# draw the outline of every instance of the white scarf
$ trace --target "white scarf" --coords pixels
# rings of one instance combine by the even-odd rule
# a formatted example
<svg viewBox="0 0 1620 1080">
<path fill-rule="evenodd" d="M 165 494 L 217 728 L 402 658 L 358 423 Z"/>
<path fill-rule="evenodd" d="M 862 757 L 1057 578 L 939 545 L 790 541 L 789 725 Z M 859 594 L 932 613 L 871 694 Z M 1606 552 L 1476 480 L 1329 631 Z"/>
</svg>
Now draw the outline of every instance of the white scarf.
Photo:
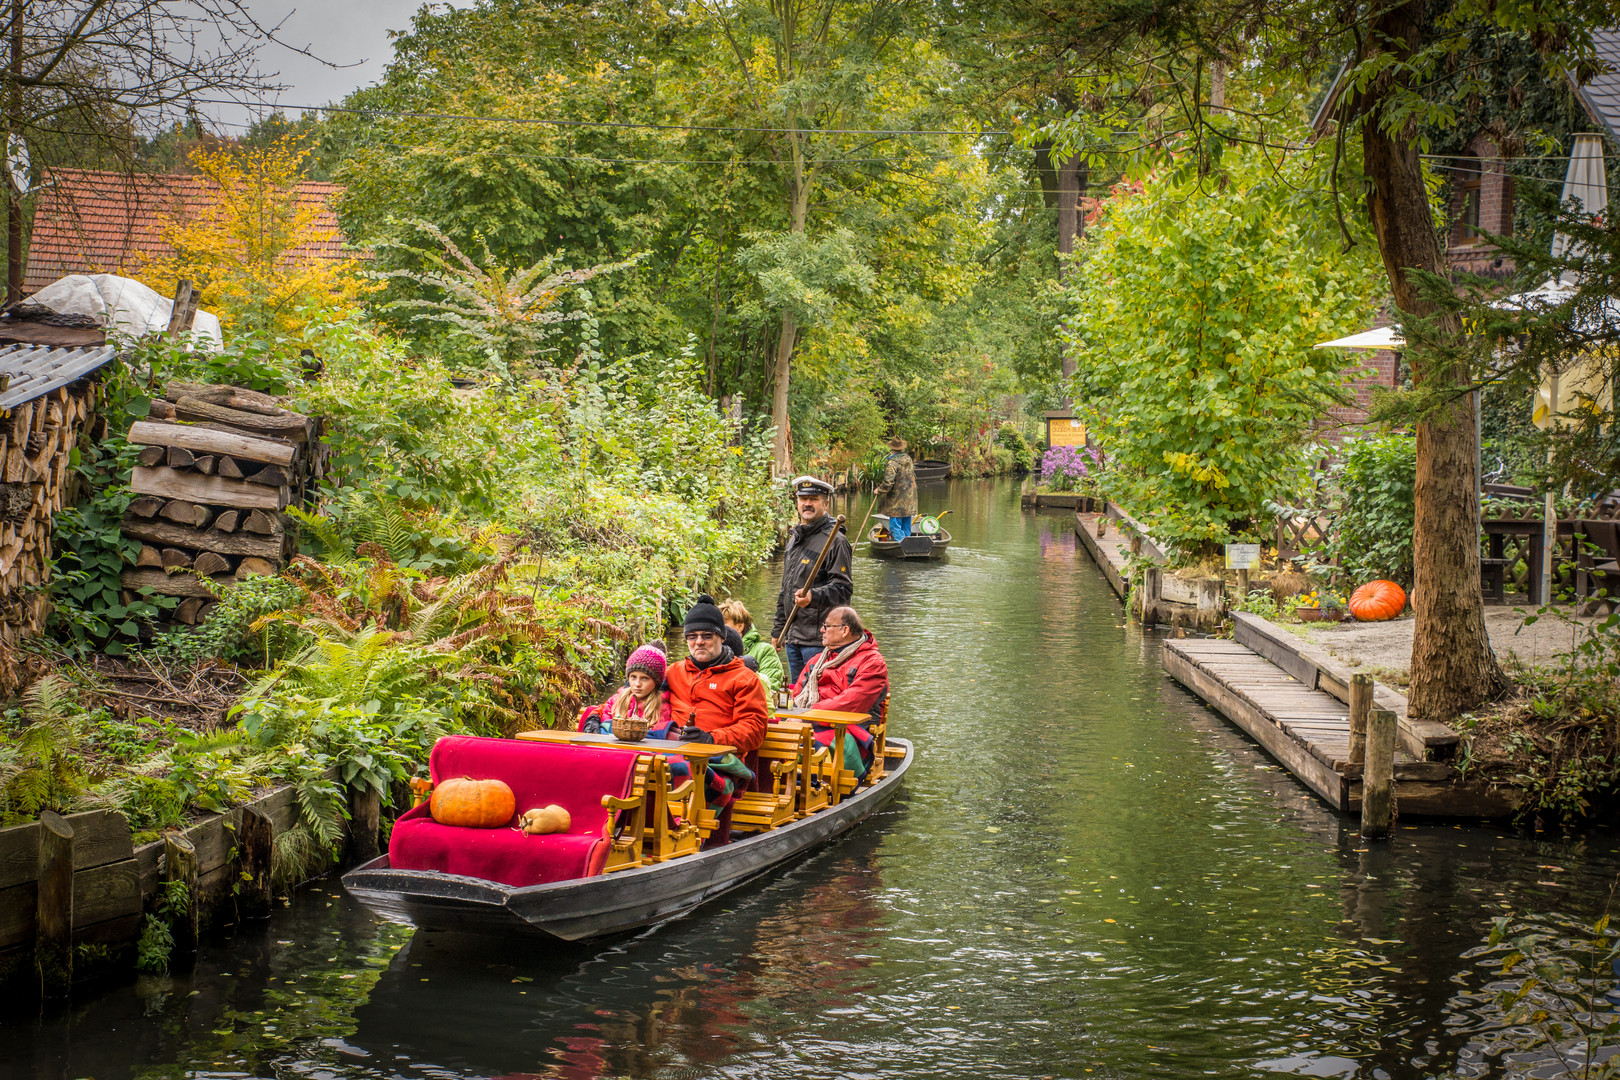
<svg viewBox="0 0 1620 1080">
<path fill-rule="evenodd" d="M 836 668 L 849 659 L 860 645 L 867 641 L 864 633 L 854 641 L 835 654 L 830 648 L 824 649 L 808 670 L 804 687 L 793 699 L 794 707 L 806 708 L 816 705 L 820 698 L 818 682 L 821 674 L 828 667 Z"/>
</svg>

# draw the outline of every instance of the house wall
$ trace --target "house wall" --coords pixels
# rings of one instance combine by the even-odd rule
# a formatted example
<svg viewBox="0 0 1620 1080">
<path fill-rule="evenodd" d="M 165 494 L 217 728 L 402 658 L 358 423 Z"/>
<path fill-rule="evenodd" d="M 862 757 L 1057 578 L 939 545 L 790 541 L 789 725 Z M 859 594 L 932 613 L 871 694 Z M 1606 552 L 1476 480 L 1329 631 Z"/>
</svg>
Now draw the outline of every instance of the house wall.
<svg viewBox="0 0 1620 1080">
<path fill-rule="evenodd" d="M 1448 214 L 1452 224 L 1447 236 L 1446 259 L 1450 270 L 1500 280 L 1510 278 L 1514 271 L 1512 260 L 1504 256 L 1496 245 L 1471 234 L 1464 221 L 1468 192 L 1476 186 L 1479 194 L 1479 227 L 1481 231 L 1503 236 L 1512 235 L 1514 211 L 1514 184 L 1496 142 L 1484 134 L 1478 134 L 1467 144 L 1466 156 L 1450 160 L 1451 198 Z"/>
</svg>

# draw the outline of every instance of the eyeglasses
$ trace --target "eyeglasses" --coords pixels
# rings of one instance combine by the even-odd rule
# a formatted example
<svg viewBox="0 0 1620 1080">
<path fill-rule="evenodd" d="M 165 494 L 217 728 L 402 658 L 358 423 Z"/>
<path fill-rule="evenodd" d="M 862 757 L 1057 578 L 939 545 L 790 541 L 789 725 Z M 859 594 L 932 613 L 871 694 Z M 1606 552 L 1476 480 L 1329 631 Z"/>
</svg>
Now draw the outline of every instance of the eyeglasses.
<svg viewBox="0 0 1620 1080">
<path fill-rule="evenodd" d="M 828 629 L 833 629 L 846 628 L 848 624 L 836 623 L 824 623 L 820 625 L 820 629 L 824 631 Z"/>
<path fill-rule="evenodd" d="M 716 639 L 721 635 L 708 632 L 692 632 L 684 635 L 684 639 L 689 642 L 696 642 L 701 643 Z"/>
</svg>

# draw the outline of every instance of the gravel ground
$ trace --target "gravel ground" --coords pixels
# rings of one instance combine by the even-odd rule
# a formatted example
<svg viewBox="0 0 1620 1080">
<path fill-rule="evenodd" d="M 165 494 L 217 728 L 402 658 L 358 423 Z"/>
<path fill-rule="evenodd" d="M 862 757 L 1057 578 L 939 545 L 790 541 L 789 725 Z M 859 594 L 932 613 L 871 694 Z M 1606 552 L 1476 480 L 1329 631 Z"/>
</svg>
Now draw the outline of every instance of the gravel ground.
<svg viewBox="0 0 1620 1080">
<path fill-rule="evenodd" d="M 1410 616 L 1395 620 L 1371 623 L 1313 624 L 1288 624 L 1288 628 L 1329 651 L 1348 666 L 1384 675 L 1388 681 L 1404 687 L 1409 680 L 1408 668 L 1412 644 L 1414 621 Z M 1528 666 L 1544 664 L 1556 656 L 1568 652 L 1572 644 L 1572 627 L 1561 618 L 1547 616 L 1529 626 L 1523 625 L 1524 616 L 1510 608 L 1486 608 L 1486 622 L 1491 642 L 1500 660 L 1506 665 L 1512 658 Z M 1581 619 L 1583 626 L 1592 619 Z"/>
</svg>

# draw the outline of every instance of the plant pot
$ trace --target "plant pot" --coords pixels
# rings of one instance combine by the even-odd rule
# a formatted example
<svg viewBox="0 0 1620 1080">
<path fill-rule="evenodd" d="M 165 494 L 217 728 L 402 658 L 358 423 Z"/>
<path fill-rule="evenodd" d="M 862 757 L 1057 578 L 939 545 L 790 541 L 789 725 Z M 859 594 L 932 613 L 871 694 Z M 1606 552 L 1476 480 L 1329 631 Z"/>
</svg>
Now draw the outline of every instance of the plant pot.
<svg viewBox="0 0 1620 1080">
<path fill-rule="evenodd" d="M 1324 621 L 1324 615 L 1321 607 L 1308 607 L 1300 606 L 1295 609 L 1296 617 L 1303 622 L 1317 622 Z"/>
</svg>

